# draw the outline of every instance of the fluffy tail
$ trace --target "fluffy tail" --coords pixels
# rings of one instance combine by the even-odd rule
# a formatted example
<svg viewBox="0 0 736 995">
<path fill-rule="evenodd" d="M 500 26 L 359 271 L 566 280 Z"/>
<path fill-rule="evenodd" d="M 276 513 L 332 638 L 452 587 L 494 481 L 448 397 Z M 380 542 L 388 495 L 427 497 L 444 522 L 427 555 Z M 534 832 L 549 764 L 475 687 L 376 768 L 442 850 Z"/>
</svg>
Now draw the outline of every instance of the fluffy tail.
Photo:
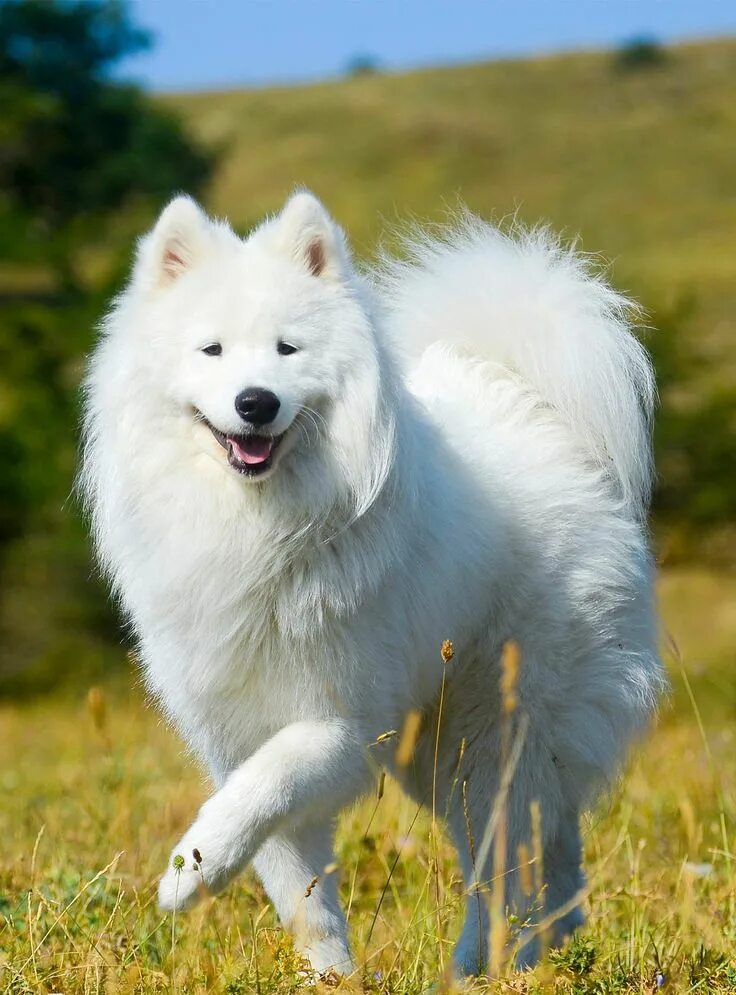
<svg viewBox="0 0 736 995">
<path fill-rule="evenodd" d="M 417 355 L 433 342 L 448 342 L 476 356 L 503 364 L 531 383 L 543 401 L 558 410 L 588 452 L 612 475 L 622 498 L 636 516 L 644 513 L 648 505 L 652 481 L 651 420 L 656 392 L 651 362 L 631 329 L 638 308 L 613 290 L 585 257 L 564 246 L 546 229 L 522 230 L 507 234 L 469 214 L 437 239 L 423 234 L 408 240 L 406 261 L 388 262 L 384 271 L 389 300 L 390 318 L 402 346 Z"/>
</svg>

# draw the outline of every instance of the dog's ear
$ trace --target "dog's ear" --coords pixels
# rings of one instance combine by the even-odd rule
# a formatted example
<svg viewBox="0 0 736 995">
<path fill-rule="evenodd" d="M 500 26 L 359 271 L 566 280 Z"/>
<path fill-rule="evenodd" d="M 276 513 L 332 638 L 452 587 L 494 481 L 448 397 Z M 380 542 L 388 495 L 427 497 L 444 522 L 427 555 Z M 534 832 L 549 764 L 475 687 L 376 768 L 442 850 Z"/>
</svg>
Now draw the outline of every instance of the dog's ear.
<svg viewBox="0 0 736 995">
<path fill-rule="evenodd" d="M 368 511 L 384 488 L 393 468 L 396 449 L 396 420 L 389 398 L 392 385 L 383 383 L 377 357 L 366 361 L 360 369 L 354 369 L 346 380 L 340 400 L 334 407 L 330 420 L 331 436 L 341 475 L 349 490 L 353 514 L 355 521 Z"/>
<path fill-rule="evenodd" d="M 279 245 L 292 258 L 303 265 L 313 276 L 329 279 L 339 279 L 350 270 L 349 255 L 344 234 L 318 199 L 308 191 L 299 191 L 291 197 L 276 220 Z"/>
<path fill-rule="evenodd" d="M 152 289 L 172 284 L 207 255 L 213 245 L 213 224 L 196 202 L 188 196 L 178 196 L 168 204 L 159 217 L 153 229 L 140 243 L 136 265 L 136 276 Z"/>
</svg>

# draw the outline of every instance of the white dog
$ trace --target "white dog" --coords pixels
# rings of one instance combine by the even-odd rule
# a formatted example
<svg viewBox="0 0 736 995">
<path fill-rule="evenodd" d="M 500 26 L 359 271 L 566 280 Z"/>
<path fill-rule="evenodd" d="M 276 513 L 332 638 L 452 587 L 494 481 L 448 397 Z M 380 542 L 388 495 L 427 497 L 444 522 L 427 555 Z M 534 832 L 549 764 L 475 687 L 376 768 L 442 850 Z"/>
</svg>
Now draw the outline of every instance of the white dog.
<svg viewBox="0 0 736 995">
<path fill-rule="evenodd" d="M 651 477 L 649 425 L 654 389 L 650 364 L 626 322 L 630 306 L 576 255 L 542 231 L 507 235 L 469 216 L 437 238 L 416 237 L 405 261 L 387 264 L 369 280 L 355 272 L 341 231 L 313 195 L 299 193 L 244 241 L 182 196 L 171 203 L 140 247 L 130 283 L 106 320 L 87 380 L 83 488 L 92 510 L 98 553 L 135 628 L 149 689 L 212 774 L 216 790 L 173 851 L 158 894 L 163 908 L 185 907 L 227 885 L 251 860 L 298 947 L 316 971 L 351 969 L 351 958 L 330 864 L 335 816 L 370 786 L 377 762 L 394 768 L 408 791 L 445 814 L 469 885 L 467 919 L 455 953 L 459 970 L 476 972 L 486 959 L 489 916 L 473 885 L 492 879 L 493 859 L 474 866 L 501 778 L 503 712 L 499 691 L 499 657 L 505 641 L 514 639 L 522 650 L 512 740 L 517 756 L 506 803 L 509 867 L 531 836 L 530 806 L 540 804 L 543 831 L 544 909 L 532 909 L 515 873 L 508 871 L 505 903 L 522 918 L 562 910 L 552 939 L 559 941 L 581 921 L 579 812 L 616 768 L 631 738 L 645 725 L 663 684 L 652 605 L 652 566 L 644 523 Z M 412 762 L 396 770 L 394 738 L 366 748 L 416 709 L 425 717 Z M 436 771 L 434 753 L 444 639 L 454 642 L 455 658 L 448 664 Z M 539 949 L 531 938 L 519 951 L 518 964 L 533 964 Z"/>
</svg>

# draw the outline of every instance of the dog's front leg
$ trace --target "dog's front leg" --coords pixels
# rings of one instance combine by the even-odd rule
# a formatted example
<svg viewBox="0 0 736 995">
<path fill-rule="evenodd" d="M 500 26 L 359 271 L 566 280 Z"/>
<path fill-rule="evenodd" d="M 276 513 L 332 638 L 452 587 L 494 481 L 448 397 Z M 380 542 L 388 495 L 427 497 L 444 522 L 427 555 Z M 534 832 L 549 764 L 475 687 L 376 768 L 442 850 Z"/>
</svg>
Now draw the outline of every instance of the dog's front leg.
<svg viewBox="0 0 736 995">
<path fill-rule="evenodd" d="M 249 862 L 263 842 L 285 826 L 328 820 L 363 791 L 369 782 L 370 769 L 365 750 L 365 739 L 358 724 L 344 719 L 297 722 L 283 728 L 229 775 L 223 785 L 202 807 L 195 821 L 174 849 L 159 887 L 159 904 L 166 909 L 191 907 L 203 894 L 219 892 Z"/>
<path fill-rule="evenodd" d="M 334 826 L 331 820 L 285 828 L 264 842 L 254 858 L 254 867 L 278 913 L 283 926 L 292 934 L 295 947 L 308 961 L 312 968 L 320 974 L 332 969 L 344 974 L 351 973 L 354 967 L 347 941 L 347 925 L 338 898 L 337 875 L 332 872 L 333 851 L 332 847 Z"/>
</svg>

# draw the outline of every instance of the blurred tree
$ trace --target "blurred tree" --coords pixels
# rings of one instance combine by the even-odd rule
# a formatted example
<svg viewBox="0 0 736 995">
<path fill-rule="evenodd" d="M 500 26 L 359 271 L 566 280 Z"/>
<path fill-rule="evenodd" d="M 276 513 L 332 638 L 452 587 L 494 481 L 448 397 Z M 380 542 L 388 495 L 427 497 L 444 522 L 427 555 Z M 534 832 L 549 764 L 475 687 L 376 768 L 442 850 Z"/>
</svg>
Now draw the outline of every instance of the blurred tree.
<svg viewBox="0 0 736 995">
<path fill-rule="evenodd" d="M 127 8 L 115 0 L 85 0 L 71 3 L 60 0 L 13 0 L 0 5 L 0 99 L 6 111 L 0 124 L 0 250 L 5 258 L 38 260 L 40 253 L 55 264 L 63 278 L 70 279 L 75 245 L 92 236 L 99 238 L 104 218 L 133 198 L 152 197 L 160 201 L 178 188 L 198 191 L 207 179 L 212 167 L 211 157 L 191 144 L 176 118 L 151 104 L 137 87 L 110 82 L 110 69 L 123 57 L 148 46 L 150 37 L 129 23 Z"/>
<path fill-rule="evenodd" d="M 348 76 L 357 76 L 376 75 L 380 70 L 380 63 L 376 57 L 367 53 L 360 53 L 351 57 L 347 63 L 345 71 Z"/>
<path fill-rule="evenodd" d="M 655 38 L 647 36 L 639 36 L 626 41 L 615 54 L 615 65 L 619 70 L 630 71 L 655 68 L 663 64 L 667 58 L 667 51 Z"/>
<path fill-rule="evenodd" d="M 80 518 L 68 501 L 76 464 L 79 383 L 94 325 L 127 266 L 130 226 L 140 227 L 159 205 L 179 189 L 200 194 L 214 167 L 213 155 L 192 143 L 176 117 L 156 106 L 138 87 L 113 81 L 109 72 L 122 57 L 149 45 L 149 37 L 130 22 L 127 6 L 113 0 L 0 0 L 0 270 L 0 691 L 49 683 L 72 672 L 80 677 L 93 675 L 108 659 L 117 639 L 104 593 L 96 583 Z"/>
<path fill-rule="evenodd" d="M 653 323 L 657 330 L 646 342 L 654 360 L 661 403 L 655 422 L 654 442 L 657 465 L 657 480 L 653 505 L 661 555 L 671 562 L 696 555 L 734 569 L 733 525 L 736 521 L 736 488 L 734 484 L 733 455 L 736 450 L 736 383 L 730 380 L 711 382 L 710 361 L 698 350 L 699 338 L 689 327 L 698 300 L 693 293 L 683 294 L 673 305 L 653 315 Z"/>
</svg>

